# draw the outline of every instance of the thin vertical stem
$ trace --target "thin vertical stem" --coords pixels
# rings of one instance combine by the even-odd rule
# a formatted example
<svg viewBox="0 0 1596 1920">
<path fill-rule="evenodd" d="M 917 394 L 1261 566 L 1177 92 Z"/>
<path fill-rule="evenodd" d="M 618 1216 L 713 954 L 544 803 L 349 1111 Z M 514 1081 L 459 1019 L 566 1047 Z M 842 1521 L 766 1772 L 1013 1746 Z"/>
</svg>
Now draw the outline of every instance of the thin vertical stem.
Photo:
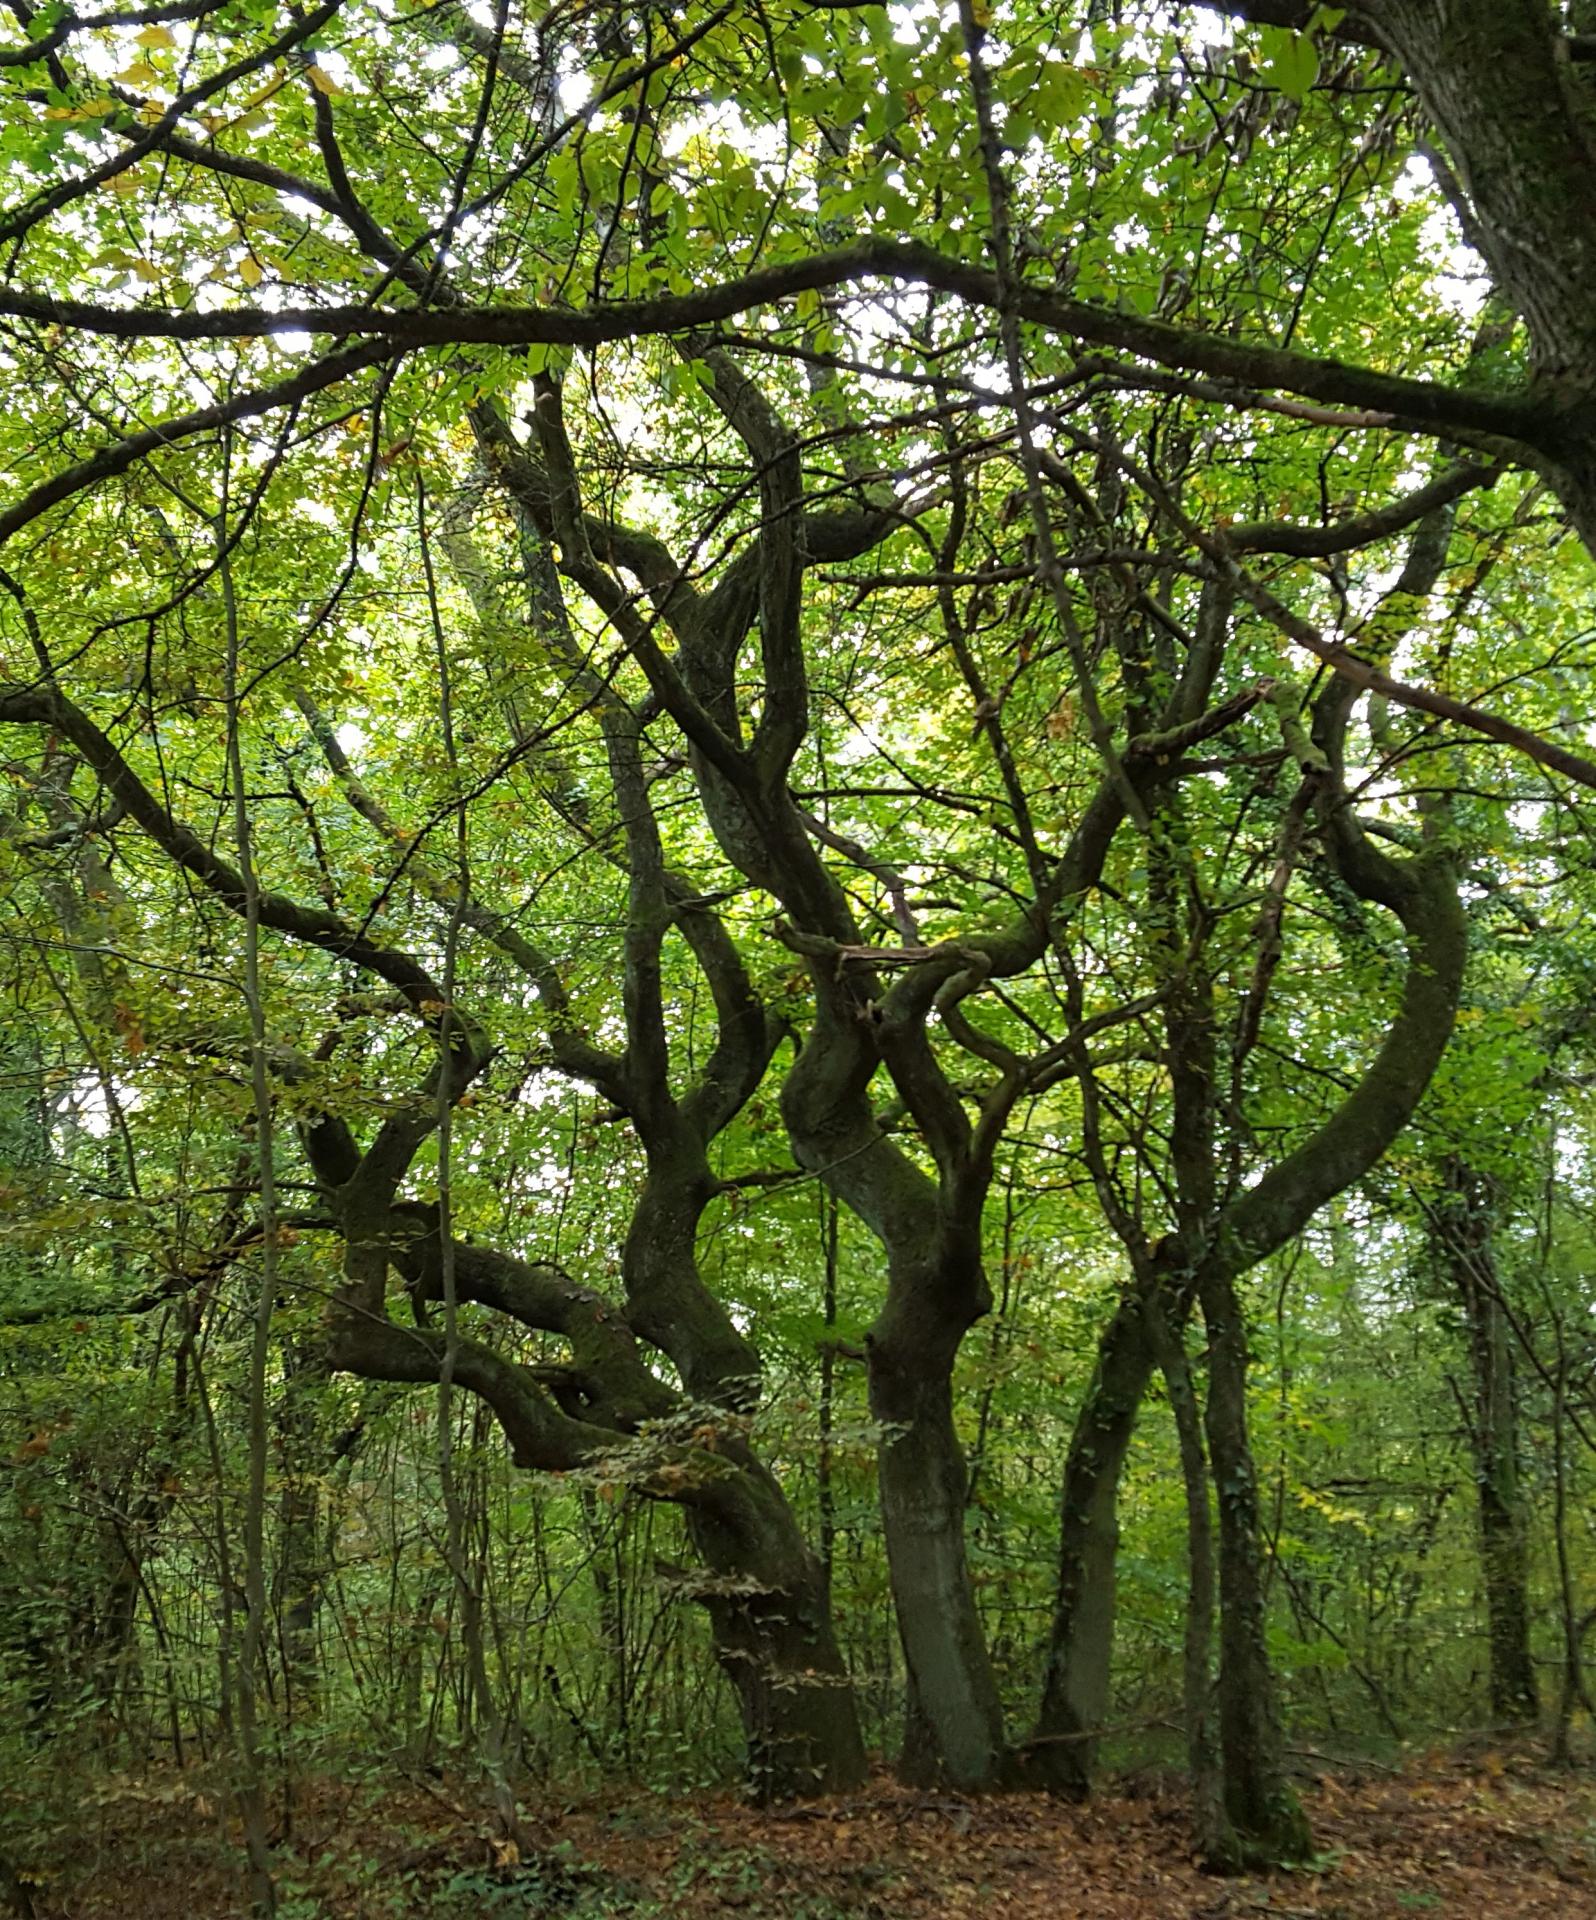
<svg viewBox="0 0 1596 1920">
<path fill-rule="evenodd" d="M 248 1017 L 262 1248 L 247 1379 L 247 1474 L 242 1528 L 244 1623 L 236 1672 L 237 1730 L 243 1772 L 240 1806 L 250 1870 L 251 1900 L 257 1912 L 270 1916 L 277 1907 L 267 1834 L 259 1737 L 258 1702 L 264 1652 L 267 1604 L 265 1526 L 268 1438 L 267 1386 L 277 1275 L 277 1233 L 273 1117 L 260 963 L 260 889 L 245 778 L 239 681 L 241 634 L 227 523 L 228 439 L 224 439 L 224 481 L 217 523 L 218 567 L 225 626 L 224 698 L 227 716 L 227 768 L 232 797 L 233 830 L 244 896 L 243 991 Z"/>
<path fill-rule="evenodd" d="M 500 1819 L 513 1839 L 518 1821 L 504 1766 L 505 1724 L 501 1717 L 487 1669 L 483 1630 L 483 1598 L 480 1584 L 473 1577 L 466 1554 L 466 1519 L 455 1474 L 452 1407 L 454 1378 L 459 1349 L 458 1292 L 452 1221 L 453 1123 L 455 1088 L 447 1069 L 437 1079 L 437 1194 L 444 1346 L 438 1386 L 438 1432 L 440 1487 L 444 1498 L 448 1560 L 457 1585 L 465 1659 L 467 1696 L 475 1699 L 484 1732 L 484 1754 Z M 455 793 L 455 891 L 444 947 L 438 1041 L 441 1061 L 448 1062 L 454 1038 L 458 947 L 470 901 L 471 875 L 467 810 Z M 425 484 L 417 477 L 417 534 L 438 672 L 439 716 L 450 779 L 459 788 L 459 767 L 449 652 L 431 553 Z"/>
<path fill-rule="evenodd" d="M 827 1595 L 832 1587 L 836 1530 L 833 1445 L 836 1359 L 837 1290 L 839 1261 L 839 1201 L 822 1183 L 819 1187 L 823 1248 L 823 1278 L 822 1307 L 824 1331 L 821 1347 L 818 1454 L 816 1466 L 819 1525 L 819 1550 Z"/>
</svg>

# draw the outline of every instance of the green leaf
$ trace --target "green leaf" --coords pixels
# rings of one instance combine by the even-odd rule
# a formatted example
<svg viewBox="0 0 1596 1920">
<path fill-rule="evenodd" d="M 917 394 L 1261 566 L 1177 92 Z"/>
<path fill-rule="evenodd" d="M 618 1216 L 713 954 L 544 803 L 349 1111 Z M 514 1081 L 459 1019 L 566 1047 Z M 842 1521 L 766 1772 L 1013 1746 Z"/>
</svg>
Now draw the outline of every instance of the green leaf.
<svg viewBox="0 0 1596 1920">
<path fill-rule="evenodd" d="M 1026 103 L 1035 120 L 1041 125 L 1056 128 L 1066 127 L 1078 120 L 1089 103 L 1090 88 L 1085 76 L 1071 62 L 1049 61 L 1044 64 Z"/>
<path fill-rule="evenodd" d="M 1318 79 L 1321 64 L 1318 51 L 1309 35 L 1265 28 L 1261 37 L 1266 56 L 1261 66 L 1261 78 L 1295 101 L 1303 101 Z"/>
</svg>

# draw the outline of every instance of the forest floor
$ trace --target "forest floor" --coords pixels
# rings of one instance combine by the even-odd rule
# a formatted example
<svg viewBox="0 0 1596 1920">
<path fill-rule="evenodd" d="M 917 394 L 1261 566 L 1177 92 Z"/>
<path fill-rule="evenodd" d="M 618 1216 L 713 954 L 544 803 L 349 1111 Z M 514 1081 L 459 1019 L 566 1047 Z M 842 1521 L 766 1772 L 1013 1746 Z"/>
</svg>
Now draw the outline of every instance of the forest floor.
<svg viewBox="0 0 1596 1920">
<path fill-rule="evenodd" d="M 1487 1751 L 1414 1760 L 1401 1771 L 1322 1771 L 1303 1784 L 1321 1854 L 1311 1869 L 1269 1878 L 1213 1879 L 1194 1864 L 1183 1797 L 1174 1779 L 1123 1779 L 1085 1808 L 1029 1794 L 974 1800 L 880 1784 L 847 1799 L 763 1812 L 718 1795 L 619 1798 L 523 1810 L 520 1848 L 495 1840 L 491 1816 L 473 1817 L 454 1786 L 426 1782 L 397 1793 L 325 1783 L 303 1797 L 283 1859 L 281 1920 L 507 1920 L 560 1915 L 576 1920 L 884 1920 L 1243 1920 L 1393 1920 L 1408 1914 L 1475 1920 L 1596 1920 L 1596 1774 L 1547 1771 L 1529 1756 Z M 85 1807 L 51 1863 L 32 1857 L 34 1920 L 229 1920 L 244 1912 L 236 1839 L 214 1797 L 183 1776 L 124 1782 Z"/>
</svg>

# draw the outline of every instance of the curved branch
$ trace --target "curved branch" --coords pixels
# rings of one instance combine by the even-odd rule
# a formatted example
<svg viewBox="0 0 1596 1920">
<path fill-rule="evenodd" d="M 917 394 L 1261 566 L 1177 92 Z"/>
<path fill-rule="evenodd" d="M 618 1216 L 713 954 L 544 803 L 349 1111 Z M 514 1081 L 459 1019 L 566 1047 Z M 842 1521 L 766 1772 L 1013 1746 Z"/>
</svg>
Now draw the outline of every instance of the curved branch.
<svg viewBox="0 0 1596 1920">
<path fill-rule="evenodd" d="M 144 134 L 95 167 L 42 192 L 0 222 L 0 243 L 18 240 L 49 215 L 95 191 L 162 145 L 164 139 L 198 104 L 303 45 L 335 17 L 344 0 L 324 0 L 321 6 L 294 19 L 289 28 L 272 42 L 239 59 L 200 82 L 179 92 Z"/>
<path fill-rule="evenodd" d="M 597 304 L 581 309 L 510 304 L 486 307 L 382 308 L 366 305 L 231 308 L 214 312 L 108 307 L 15 288 L 0 289 L 0 314 L 122 338 L 222 339 L 263 336 L 292 331 L 386 339 L 395 349 L 447 344 L 595 346 L 638 337 L 689 334 L 754 308 L 853 282 L 881 279 L 922 285 L 991 310 L 1000 304 L 997 277 L 978 266 L 948 258 L 922 242 L 881 238 L 750 271 L 737 279 L 679 294 Z M 1384 424 L 1446 436 L 1550 448 L 1558 415 L 1555 405 L 1528 390 L 1497 394 L 1372 369 L 1336 359 L 1195 330 L 1170 321 L 1066 297 L 1027 282 L 1013 296 L 1020 318 L 1065 336 L 1134 353 L 1157 363 L 1365 410 Z"/>
<path fill-rule="evenodd" d="M 245 912 L 244 878 L 157 799 L 112 741 L 84 711 L 53 687 L 0 688 L 0 724 L 49 725 L 67 738 L 112 797 L 177 866 L 194 876 L 235 915 Z M 441 1007 L 443 995 L 425 968 L 409 955 L 381 945 L 324 909 L 309 907 L 277 892 L 266 892 L 258 900 L 262 926 L 345 960 L 395 985 L 418 1013 L 426 1002 Z"/>
<path fill-rule="evenodd" d="M 1357 549 L 1398 533 L 1475 489 L 1492 487 L 1503 471 L 1499 464 L 1477 462 L 1464 464 L 1383 506 L 1321 527 L 1268 523 L 1233 525 L 1225 531 L 1228 543 L 1234 552 L 1268 552 L 1303 557 L 1329 557 Z"/>
<path fill-rule="evenodd" d="M 102 481 L 125 472 L 143 458 L 197 434 L 288 407 L 392 358 L 392 348 L 373 342 L 366 342 L 332 352 L 279 383 L 254 389 L 128 435 L 40 483 L 0 514 L 0 545 L 51 508 Z"/>
<path fill-rule="evenodd" d="M 772 784 L 784 776 L 803 739 L 808 723 L 808 684 L 800 632 L 801 576 L 808 558 L 803 545 L 803 484 L 798 442 L 759 388 L 723 350 L 694 348 L 691 353 L 711 374 L 710 396 L 756 463 L 761 509 L 758 580 L 758 602 L 764 705 L 750 750 L 764 780 Z"/>
<path fill-rule="evenodd" d="M 575 1365 L 595 1392 L 584 1418 L 623 1431 L 634 1431 L 644 1420 L 663 1417 L 678 1407 L 677 1395 L 647 1367 L 621 1310 L 550 1263 L 525 1260 L 491 1247 L 455 1240 L 451 1243 L 457 1297 L 504 1313 L 526 1327 L 556 1333 L 568 1341 Z M 443 1298 L 443 1251 L 434 1208 L 410 1206 L 397 1209 L 413 1232 L 396 1234 L 391 1256 L 417 1299 L 433 1303 Z"/>
<path fill-rule="evenodd" d="M 44 35 L 20 46 L 0 49 L 0 68 L 37 64 L 58 49 L 75 33 L 178 21 L 199 20 L 222 9 L 228 0 L 164 0 L 164 4 L 93 14 L 64 12 Z"/>
<path fill-rule="evenodd" d="M 1369 1171 L 1411 1119 L 1450 1040 L 1468 952 L 1468 929 L 1451 860 L 1433 848 L 1403 864 L 1377 856 L 1353 864 L 1343 844 L 1342 873 L 1354 891 L 1387 904 L 1402 920 L 1407 956 L 1401 1003 L 1377 1054 L 1358 1083 L 1316 1132 L 1223 1211 L 1213 1254 L 1222 1268 L 1238 1274 L 1299 1233 L 1319 1207 Z"/>
<path fill-rule="evenodd" d="M 566 1471 L 588 1465 L 614 1451 L 617 1437 L 612 1430 L 570 1417 L 555 1406 L 533 1374 L 476 1340 L 458 1337 L 452 1348 L 453 1380 L 491 1407 L 509 1441 L 516 1466 L 547 1471 Z M 382 1318 L 347 1309 L 339 1315 L 329 1336 L 328 1357 L 332 1367 L 365 1378 L 412 1384 L 434 1384 L 439 1380 L 445 1357 L 445 1335 L 428 1329 L 408 1329 Z"/>
<path fill-rule="evenodd" d="M 352 807 L 405 858 L 407 872 L 438 907 L 460 914 L 462 923 L 497 946 L 535 986 L 549 1017 L 549 1038 L 556 1064 L 564 1071 L 587 1081 L 619 1107 L 629 1103 L 618 1060 L 590 1041 L 575 1022 L 565 986 L 553 961 L 503 914 L 468 896 L 462 904 L 455 880 L 437 872 L 417 854 L 415 836 L 403 830 L 358 775 L 338 739 L 336 730 L 303 688 L 294 698 L 327 762 Z"/>
</svg>

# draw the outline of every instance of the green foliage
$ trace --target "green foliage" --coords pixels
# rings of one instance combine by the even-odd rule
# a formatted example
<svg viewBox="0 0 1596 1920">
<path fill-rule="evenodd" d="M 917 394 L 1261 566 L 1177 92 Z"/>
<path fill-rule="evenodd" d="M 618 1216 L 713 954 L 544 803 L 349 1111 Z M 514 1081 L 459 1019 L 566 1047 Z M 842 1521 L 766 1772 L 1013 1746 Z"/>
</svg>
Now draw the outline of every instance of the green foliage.
<svg viewBox="0 0 1596 1920">
<path fill-rule="evenodd" d="M 970 37 L 935 10 L 740 5 L 529 12 L 330 3 L 313 16 L 231 4 L 88 28 L 0 67 L 8 254 L 0 619 L 0 1762 L 184 1768 L 317 1778 L 451 1760 L 498 1779 L 702 1786 L 729 1776 L 745 1733 L 728 1642 L 776 1588 L 748 1512 L 781 1536 L 783 1579 L 812 1545 L 870 1747 L 899 1741 L 906 1670 L 877 1494 L 883 1339 L 926 1332 L 954 1289 L 928 1244 L 950 1222 L 970 1282 L 947 1366 L 970 1484 L 961 1537 L 1002 1703 L 1017 1728 L 1033 1715 L 1056 1595 L 1060 1476 L 1113 1308 L 1173 1245 L 1189 1280 L 1258 1181 L 1326 1140 L 1415 988 L 1394 862 L 1445 857 L 1458 871 L 1472 953 L 1455 1035 L 1412 1126 L 1244 1281 L 1268 1647 L 1295 1724 L 1356 1745 L 1468 1720 L 1483 1692 L 1477 1298 L 1459 1283 L 1456 1197 L 1468 1186 L 1513 1351 L 1514 1456 L 1537 1657 L 1550 1672 L 1590 1604 L 1591 938 L 1588 827 L 1574 789 L 1427 690 L 1578 752 L 1589 728 L 1591 575 L 1524 447 L 1369 394 L 1519 395 L 1524 330 L 1478 324 L 1467 256 L 1388 74 L 1327 6 L 1255 32 L 1149 5 L 975 8 Z M 1157 1751 L 1181 1692 L 1188 1511 L 1167 1403 L 1150 1392 L 1121 1489 L 1116 1757 Z M 641 1912 L 555 1859 L 402 1886 L 414 1913 Z M 938 265 L 915 271 L 796 272 L 824 251 L 911 237 Z M 1406 684 L 1335 711 L 1323 659 L 1341 647 Z M 1366 517 L 1478 458 L 1439 513 Z M 487 1253 L 554 1305 L 457 1283 Z M 402 1161 L 369 1219 L 347 1155 Z M 434 1291 L 421 1247 L 443 1220 L 454 1252 Z M 758 272 L 747 299 L 712 315 L 699 296 Z M 803 1099 L 830 1072 L 841 1091 L 806 1134 Z M 21 1799 L 0 1803 L 0 1852 L 28 1833 Z M 752 1895 L 760 1862 L 728 1856 L 713 1871 Z"/>
</svg>

